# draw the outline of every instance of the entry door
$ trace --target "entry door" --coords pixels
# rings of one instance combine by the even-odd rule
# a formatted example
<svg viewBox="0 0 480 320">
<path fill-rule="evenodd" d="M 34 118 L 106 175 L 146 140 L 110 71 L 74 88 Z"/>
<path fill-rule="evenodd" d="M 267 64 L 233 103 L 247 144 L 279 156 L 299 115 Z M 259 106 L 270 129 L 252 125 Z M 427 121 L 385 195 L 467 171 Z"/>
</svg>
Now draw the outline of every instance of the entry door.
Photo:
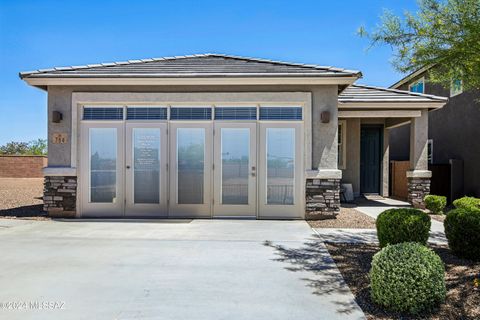
<svg viewBox="0 0 480 320">
<path fill-rule="evenodd" d="M 168 151 L 167 136 L 167 127 L 166 123 L 145 124 L 143 123 L 126 123 L 126 146 L 125 150 L 126 172 L 125 182 L 126 188 L 126 201 L 125 216 L 138 217 L 168 217 L 167 204 L 167 155 Z"/>
<path fill-rule="evenodd" d="M 369 193 L 378 194 L 380 190 L 380 169 L 381 147 L 381 127 L 370 127 L 366 126 L 361 128 L 361 174 L 360 185 L 361 193 Z"/>
<path fill-rule="evenodd" d="M 171 122 L 170 129 L 170 216 L 177 217 L 211 217 L 211 205 L 213 201 L 211 194 L 212 148 L 212 127 L 211 123 L 183 123 Z"/>
<path fill-rule="evenodd" d="M 123 187 L 124 177 L 124 123 L 97 123 L 83 123 L 81 127 L 81 141 L 86 142 L 81 145 L 81 170 L 80 183 L 82 192 L 81 195 L 81 211 L 83 217 L 119 217 L 123 216 L 124 210 L 124 191 Z"/>
<path fill-rule="evenodd" d="M 256 123 L 220 123 L 215 123 L 214 146 L 214 210 L 213 215 L 217 217 L 256 217 L 256 177 L 257 173 L 256 156 Z"/>
<path fill-rule="evenodd" d="M 295 219 L 304 217 L 304 201 L 301 197 L 303 193 L 304 186 L 303 169 L 303 140 L 302 125 L 299 123 L 280 123 L 272 124 L 265 122 L 260 124 L 259 166 L 258 170 L 259 188 L 259 218 Z"/>
</svg>

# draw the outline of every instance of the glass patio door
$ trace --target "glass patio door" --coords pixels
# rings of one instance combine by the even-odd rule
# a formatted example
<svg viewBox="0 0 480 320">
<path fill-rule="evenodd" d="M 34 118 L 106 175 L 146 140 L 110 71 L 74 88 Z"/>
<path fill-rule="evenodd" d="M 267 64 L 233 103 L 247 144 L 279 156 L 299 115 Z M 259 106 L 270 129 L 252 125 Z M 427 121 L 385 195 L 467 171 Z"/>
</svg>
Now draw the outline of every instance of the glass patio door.
<svg viewBox="0 0 480 320">
<path fill-rule="evenodd" d="M 167 154 L 168 150 L 167 139 L 167 123 L 126 123 L 125 171 L 125 187 L 126 191 L 125 212 L 125 216 L 130 217 L 168 217 L 167 200 Z"/>
<path fill-rule="evenodd" d="M 212 127 L 211 123 L 191 123 L 171 122 L 170 131 L 170 196 L 169 217 L 211 217 L 211 205 L 213 201 L 211 194 L 212 151 Z"/>
<path fill-rule="evenodd" d="M 220 122 L 215 124 L 214 147 L 214 206 L 213 215 L 216 217 L 256 217 L 256 176 L 257 172 L 256 163 L 256 123 L 234 123 Z"/>
<path fill-rule="evenodd" d="M 258 177 L 259 181 L 259 218 L 297 219 L 302 218 L 303 205 L 304 199 L 300 198 L 303 193 L 304 184 L 302 172 L 303 168 L 302 157 L 303 150 L 302 127 L 300 123 L 271 123 L 265 122 L 260 124 L 259 173 Z"/>
<path fill-rule="evenodd" d="M 123 216 L 124 210 L 124 163 L 123 159 L 124 151 L 124 130 L 123 123 L 104 122 L 100 123 L 86 123 L 82 124 L 81 133 L 81 141 L 87 142 L 82 144 L 81 157 L 81 200 L 81 211 L 83 217 L 119 217 Z"/>
</svg>

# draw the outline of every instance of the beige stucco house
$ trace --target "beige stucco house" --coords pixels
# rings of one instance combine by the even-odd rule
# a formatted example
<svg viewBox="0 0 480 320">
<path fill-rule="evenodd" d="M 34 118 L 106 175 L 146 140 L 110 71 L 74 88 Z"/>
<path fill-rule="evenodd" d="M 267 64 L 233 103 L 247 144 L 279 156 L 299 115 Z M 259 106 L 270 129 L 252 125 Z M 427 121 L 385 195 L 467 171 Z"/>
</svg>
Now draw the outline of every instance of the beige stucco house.
<svg viewBox="0 0 480 320">
<path fill-rule="evenodd" d="M 330 67 L 282 62 L 217 54 L 204 54 L 47 69 L 20 73 L 20 77 L 29 84 L 48 92 L 48 113 L 49 165 L 45 170 L 45 210 L 54 215 L 82 217 L 245 217 L 264 219 L 314 219 L 339 211 L 341 184 L 351 184 L 356 195 L 368 193 L 388 196 L 389 130 L 407 122 L 411 123 L 409 190 L 412 203 L 421 206 L 424 193 L 428 193 L 430 173 L 427 169 L 427 153 L 428 111 L 443 107 L 447 98 L 403 91 L 353 84 L 362 76 L 361 72 Z"/>
</svg>

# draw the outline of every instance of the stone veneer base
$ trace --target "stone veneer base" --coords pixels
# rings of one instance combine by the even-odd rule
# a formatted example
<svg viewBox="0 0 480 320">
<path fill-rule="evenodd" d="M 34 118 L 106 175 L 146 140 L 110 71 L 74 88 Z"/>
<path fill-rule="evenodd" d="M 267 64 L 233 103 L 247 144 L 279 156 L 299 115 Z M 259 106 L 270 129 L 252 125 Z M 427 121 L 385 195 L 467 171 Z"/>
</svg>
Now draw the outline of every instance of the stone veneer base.
<svg viewBox="0 0 480 320">
<path fill-rule="evenodd" d="M 340 179 L 328 178 L 314 178 L 306 180 L 306 209 L 305 218 L 308 220 L 321 220 L 335 217 L 340 211 Z"/>
<path fill-rule="evenodd" d="M 76 211 L 77 178 L 76 176 L 44 176 L 44 193 L 43 197 L 44 205 L 44 210 L 47 211 L 49 216 L 56 217 L 75 217 Z"/>
<path fill-rule="evenodd" d="M 413 207 L 421 209 L 425 209 L 424 197 L 430 193 L 430 178 L 418 177 L 408 177 L 408 203 L 409 201 Z"/>
</svg>

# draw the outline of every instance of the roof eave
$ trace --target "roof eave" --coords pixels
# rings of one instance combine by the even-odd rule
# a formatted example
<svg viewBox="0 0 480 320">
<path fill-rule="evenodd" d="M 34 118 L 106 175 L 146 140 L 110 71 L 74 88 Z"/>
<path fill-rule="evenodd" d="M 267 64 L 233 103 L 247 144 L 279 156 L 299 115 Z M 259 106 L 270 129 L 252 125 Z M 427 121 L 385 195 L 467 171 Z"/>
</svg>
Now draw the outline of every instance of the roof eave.
<svg viewBox="0 0 480 320">
<path fill-rule="evenodd" d="M 351 100 L 347 101 L 345 100 L 339 99 L 338 108 L 344 108 L 353 109 L 357 108 L 374 109 L 438 109 L 443 107 L 448 102 L 447 100 L 439 101 L 379 101 L 357 100 Z"/>
<path fill-rule="evenodd" d="M 80 85 L 349 85 L 356 81 L 358 77 L 353 75 L 345 76 L 340 76 L 319 76 L 315 77 L 309 76 L 260 76 L 254 77 L 250 76 L 234 77 L 229 76 L 217 77 L 112 77 L 42 77 L 25 77 L 22 79 L 32 86 L 41 87 L 53 85 L 65 85 L 69 86 Z"/>
<path fill-rule="evenodd" d="M 413 79 L 430 69 L 433 66 L 426 66 L 422 68 L 409 74 L 392 85 L 388 88 L 396 89 L 403 85 L 409 81 Z"/>
</svg>

